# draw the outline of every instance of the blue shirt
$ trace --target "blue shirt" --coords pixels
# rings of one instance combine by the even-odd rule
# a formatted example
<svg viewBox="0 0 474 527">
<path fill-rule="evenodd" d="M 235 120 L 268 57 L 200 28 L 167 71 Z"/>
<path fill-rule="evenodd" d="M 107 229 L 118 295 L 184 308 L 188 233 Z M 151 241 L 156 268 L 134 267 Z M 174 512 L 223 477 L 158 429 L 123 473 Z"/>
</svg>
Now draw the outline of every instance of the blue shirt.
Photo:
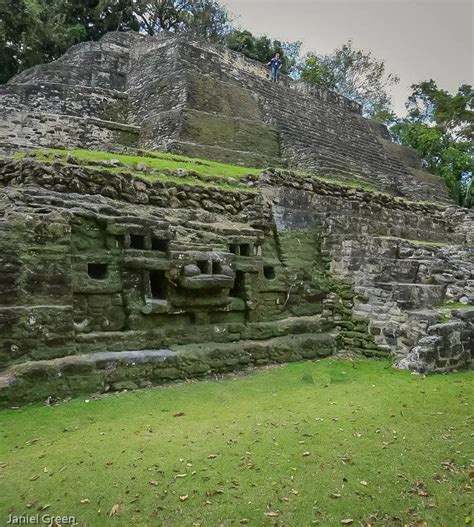
<svg viewBox="0 0 474 527">
<path fill-rule="evenodd" d="M 277 69 L 281 66 L 282 62 L 280 59 L 276 58 L 272 58 L 270 62 L 271 62 L 271 65 L 272 69 Z"/>
</svg>

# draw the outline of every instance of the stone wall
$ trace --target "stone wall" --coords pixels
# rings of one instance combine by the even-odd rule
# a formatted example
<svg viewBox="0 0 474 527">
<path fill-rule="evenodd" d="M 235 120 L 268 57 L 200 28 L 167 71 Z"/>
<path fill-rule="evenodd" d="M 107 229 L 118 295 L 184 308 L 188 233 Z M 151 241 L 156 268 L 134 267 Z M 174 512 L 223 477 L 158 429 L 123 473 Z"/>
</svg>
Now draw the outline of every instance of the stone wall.
<svg viewBox="0 0 474 527">
<path fill-rule="evenodd" d="M 391 357 L 398 366 L 420 372 L 445 372 L 471 367 L 473 358 L 474 252 L 474 213 L 450 205 L 440 179 L 420 170 L 413 152 L 391 144 L 385 128 L 362 118 L 359 106 L 331 92 L 284 78 L 278 86 L 269 82 L 266 67 L 233 52 L 179 36 L 146 37 L 134 34 L 108 34 L 98 42 L 75 46 L 61 60 L 23 72 L 0 90 L 0 150 L 8 153 L 31 147 L 74 147 L 138 153 L 141 148 L 166 150 L 255 166 L 274 166 L 238 179 L 203 175 L 180 169 L 155 170 L 145 163 L 86 160 L 55 153 L 0 158 L 0 402 L 4 404 L 97 391 L 120 390 L 265 364 L 346 353 L 375 357 Z M 286 165 L 307 169 L 302 173 L 280 168 Z"/>
<path fill-rule="evenodd" d="M 379 350 L 386 350 L 398 361 L 404 359 L 424 337 L 452 311 L 442 311 L 449 303 L 464 302 L 467 308 L 474 303 L 474 255 L 471 230 L 474 215 L 467 210 L 404 201 L 381 194 L 346 188 L 339 189 L 316 182 L 310 177 L 294 180 L 286 173 L 268 171 L 260 177 L 263 194 L 272 205 L 274 219 L 279 231 L 311 228 L 317 224 L 322 234 L 321 252 L 329 261 L 331 274 L 351 286 L 351 312 L 354 319 L 367 321 L 367 325 L 362 333 L 368 332 Z M 454 351 L 451 361 L 438 360 L 436 355 L 424 355 L 433 362 L 425 364 L 426 371 L 443 371 L 471 366 L 473 350 L 471 342 L 466 336 L 460 350 Z M 349 350 L 360 349 L 361 353 L 372 346 L 361 346 L 364 340 L 361 332 L 354 332 L 351 324 L 341 326 L 341 337 Z M 444 359 L 450 354 L 449 347 L 444 352 Z M 458 320 L 456 327 L 468 324 Z"/>
<path fill-rule="evenodd" d="M 279 85 L 269 82 L 265 66 L 234 52 L 183 36 L 161 35 L 157 37 L 147 37 L 133 33 L 109 33 L 98 42 L 84 43 L 73 47 L 60 60 L 25 71 L 0 88 L 0 151 L 37 146 L 82 147 L 112 151 L 126 151 L 134 148 L 161 149 L 250 166 L 289 166 L 315 171 L 330 178 L 354 181 L 413 199 L 445 202 L 449 199 L 443 181 L 420 170 L 415 157 L 390 142 L 386 131 L 363 118 L 359 105 L 327 90 L 283 77 Z"/>
<path fill-rule="evenodd" d="M 399 361 L 398 368 L 407 369 L 421 373 L 445 373 L 464 369 L 472 365 L 474 350 L 474 308 L 466 311 L 454 311 L 451 320 L 445 323 L 431 325 L 427 330 L 427 334 L 421 338 L 406 357 Z"/>
<path fill-rule="evenodd" d="M 0 234 L 3 274 L 0 284 L 0 359 L 5 398 L 26 398 L 35 375 L 47 381 L 35 396 L 52 387 L 57 370 L 70 372 L 54 393 L 62 395 L 69 385 L 72 393 L 92 384 L 104 390 L 206 374 L 263 362 L 294 360 L 342 351 L 370 356 L 390 356 L 420 371 L 444 371 L 469 367 L 472 359 L 472 319 L 448 317 L 439 310 L 448 301 L 474 302 L 473 258 L 470 228 L 473 213 L 439 205 L 409 202 L 378 193 L 338 186 L 316 178 L 275 169 L 247 177 L 239 191 L 180 182 L 178 173 L 166 180 L 149 181 L 142 175 L 81 166 L 72 157 L 69 164 L 39 162 L 33 159 L 0 161 L 0 182 L 2 186 Z M 126 353 L 144 350 L 144 369 L 135 370 Z M 102 371 L 103 353 L 118 353 L 107 371 Z M 145 350 L 166 350 L 166 359 L 158 358 Z M 227 358 L 222 362 L 210 360 L 221 353 Z M 444 349 L 447 341 L 454 345 L 449 353 Z M 298 346 L 309 345 L 307 356 Z M 162 379 L 155 368 L 165 368 Z"/>
</svg>

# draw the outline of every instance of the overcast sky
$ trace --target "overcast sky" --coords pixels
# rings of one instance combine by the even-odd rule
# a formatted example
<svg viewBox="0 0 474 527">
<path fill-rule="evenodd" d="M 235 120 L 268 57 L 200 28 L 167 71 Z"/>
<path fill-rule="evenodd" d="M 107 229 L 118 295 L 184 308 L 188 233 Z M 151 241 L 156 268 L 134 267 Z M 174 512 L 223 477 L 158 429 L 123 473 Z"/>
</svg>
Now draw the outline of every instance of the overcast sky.
<svg viewBox="0 0 474 527">
<path fill-rule="evenodd" d="M 266 34 L 271 37 L 290 41 L 303 40 L 303 50 L 327 54 L 351 37 L 356 47 L 372 51 L 376 57 L 385 59 L 388 70 L 401 76 L 400 84 L 392 89 L 394 107 L 399 113 L 403 112 L 410 85 L 425 79 L 433 78 L 443 88 L 453 92 L 462 83 L 473 83 L 473 0 L 221 0 L 235 18 L 234 23 L 256 34 Z"/>
</svg>

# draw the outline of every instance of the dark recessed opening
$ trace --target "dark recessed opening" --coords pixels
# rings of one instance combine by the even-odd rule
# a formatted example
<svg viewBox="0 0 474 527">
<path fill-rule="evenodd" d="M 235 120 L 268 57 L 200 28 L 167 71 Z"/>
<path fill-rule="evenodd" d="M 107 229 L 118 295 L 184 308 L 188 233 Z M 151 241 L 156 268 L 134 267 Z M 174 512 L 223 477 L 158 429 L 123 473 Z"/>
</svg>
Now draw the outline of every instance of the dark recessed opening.
<svg viewBox="0 0 474 527">
<path fill-rule="evenodd" d="M 89 277 L 94 279 L 101 280 L 105 279 L 107 274 L 107 264 L 97 263 L 88 263 L 88 273 Z"/>
<path fill-rule="evenodd" d="M 232 244 L 230 245 L 229 246 L 229 252 L 237 255 L 238 253 L 239 255 L 238 247 L 240 247 L 236 244 Z"/>
<path fill-rule="evenodd" d="M 130 248 L 134 249 L 138 249 L 142 250 L 145 249 L 145 237 L 144 235 L 134 234 L 130 234 Z"/>
<path fill-rule="evenodd" d="M 168 293 L 168 280 L 166 276 L 165 271 L 161 270 L 154 270 L 149 272 L 150 282 L 150 286 L 151 294 L 152 298 L 166 300 Z"/>
<path fill-rule="evenodd" d="M 212 262 L 212 274 L 222 274 L 222 265 L 220 261 L 214 260 Z"/>
<path fill-rule="evenodd" d="M 275 268 L 272 266 L 264 266 L 264 268 L 263 269 L 265 278 L 269 280 L 273 280 L 275 277 Z"/>
<path fill-rule="evenodd" d="M 251 254 L 251 248 L 250 244 L 241 244 L 240 247 L 240 255 L 243 256 L 250 256 Z"/>
<path fill-rule="evenodd" d="M 199 268 L 202 274 L 209 274 L 209 261 L 207 260 L 199 260 L 201 261 L 197 261 L 197 265 Z"/>
<path fill-rule="evenodd" d="M 245 273 L 241 271 L 236 271 L 234 283 L 234 287 L 229 291 L 229 296 L 232 297 L 244 299 L 246 298 L 245 283 Z"/>
<path fill-rule="evenodd" d="M 155 251 L 158 251 L 167 252 L 169 243 L 168 240 L 161 239 L 157 238 L 152 238 L 151 243 L 151 249 Z"/>
</svg>

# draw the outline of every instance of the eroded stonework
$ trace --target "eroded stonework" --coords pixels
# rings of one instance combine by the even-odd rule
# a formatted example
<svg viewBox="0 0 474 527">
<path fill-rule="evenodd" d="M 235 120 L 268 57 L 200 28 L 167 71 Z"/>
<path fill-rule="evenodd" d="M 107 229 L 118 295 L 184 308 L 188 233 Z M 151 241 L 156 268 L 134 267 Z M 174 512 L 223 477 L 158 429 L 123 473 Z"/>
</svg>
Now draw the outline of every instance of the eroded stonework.
<svg viewBox="0 0 474 527">
<path fill-rule="evenodd" d="M 362 118 L 358 106 L 340 96 L 286 80 L 279 87 L 268 82 L 263 67 L 234 53 L 178 37 L 149 38 L 131 34 L 109 34 L 99 42 L 77 45 L 60 61 L 26 71 L 0 89 L 3 123 L 0 129 L 2 151 L 13 153 L 27 147 L 63 146 L 137 153 L 139 148 L 162 149 L 256 165 L 292 165 L 306 168 L 305 175 L 278 167 L 247 175 L 231 187 L 224 177 L 206 181 L 181 168 L 160 178 L 144 163 L 86 164 L 69 154 L 66 158 L 52 152 L 43 160 L 32 150 L 25 158 L 0 158 L 0 399 L 5 404 L 132 388 L 266 364 L 316 358 L 342 353 L 392 358 L 395 364 L 422 373 L 454 371 L 471 367 L 474 350 L 474 214 L 450 204 L 440 179 L 418 170 L 410 153 L 391 144 L 378 127 Z"/>
<path fill-rule="evenodd" d="M 0 86 L 0 149 L 35 146 L 100 149 L 110 151 L 122 151 L 135 148 L 166 150 L 204 158 L 253 166 L 288 166 L 317 172 L 328 177 L 360 182 L 391 194 L 418 200 L 448 201 L 445 185 L 440 178 L 420 170 L 420 161 L 412 151 L 392 143 L 385 127 L 362 118 L 360 105 L 339 95 L 307 83 L 283 78 L 278 86 L 268 81 L 268 70 L 261 64 L 234 52 L 183 36 L 163 34 L 154 38 L 132 33 L 109 33 L 98 42 L 87 42 L 75 46 L 58 61 L 32 68 L 16 76 L 6 86 Z"/>
</svg>

